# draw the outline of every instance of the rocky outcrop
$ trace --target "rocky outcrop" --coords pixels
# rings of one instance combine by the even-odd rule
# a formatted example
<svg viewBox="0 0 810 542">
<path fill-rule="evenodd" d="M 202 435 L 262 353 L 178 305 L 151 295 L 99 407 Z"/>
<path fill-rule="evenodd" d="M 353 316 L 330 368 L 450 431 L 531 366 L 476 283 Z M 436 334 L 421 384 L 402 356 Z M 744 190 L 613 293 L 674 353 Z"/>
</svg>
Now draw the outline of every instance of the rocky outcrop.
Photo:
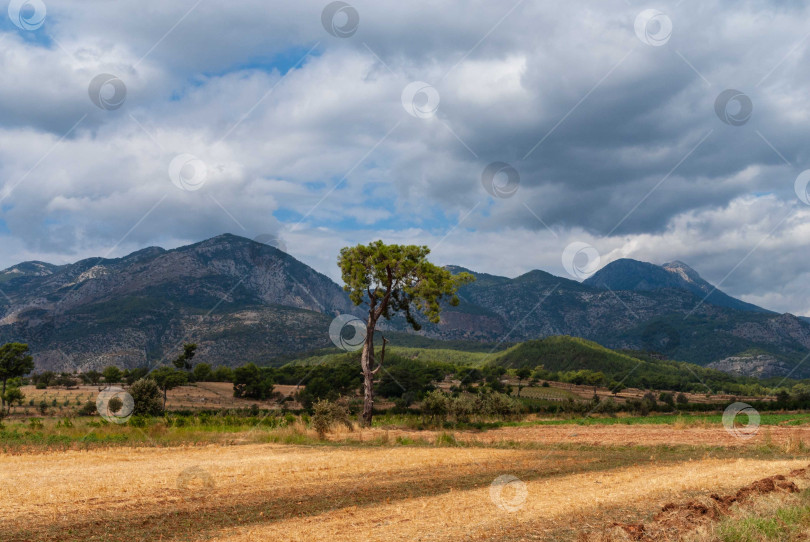
<svg viewBox="0 0 810 542">
<path fill-rule="evenodd" d="M 772 355 L 768 354 L 742 354 L 744 355 L 732 356 L 708 364 L 707 367 L 738 376 L 744 376 L 762 378 L 785 376 L 791 372 L 792 367 L 788 364 L 781 361 Z"/>
</svg>

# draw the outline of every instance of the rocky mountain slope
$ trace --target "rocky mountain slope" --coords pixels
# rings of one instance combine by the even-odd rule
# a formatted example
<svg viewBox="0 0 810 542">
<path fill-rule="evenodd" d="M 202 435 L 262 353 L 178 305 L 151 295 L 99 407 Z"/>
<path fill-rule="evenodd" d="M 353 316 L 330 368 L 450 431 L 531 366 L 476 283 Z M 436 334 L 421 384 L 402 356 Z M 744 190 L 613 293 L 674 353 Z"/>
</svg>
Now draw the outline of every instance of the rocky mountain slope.
<svg viewBox="0 0 810 542">
<path fill-rule="evenodd" d="M 432 332 L 444 337 L 520 341 L 555 335 L 572 335 L 595 341 L 608 347 L 652 350 L 663 353 L 670 358 L 704 365 L 756 347 L 790 366 L 800 362 L 810 350 L 810 325 L 804 320 L 789 314 L 779 315 L 740 301 L 739 308 L 730 308 L 726 299 L 711 296 L 704 301 L 705 293 L 670 282 L 655 287 L 656 281 L 665 276 L 651 264 L 640 266 L 632 265 L 633 275 L 624 279 L 611 268 L 610 287 L 598 280 L 580 283 L 539 271 L 533 271 L 514 279 L 484 275 L 460 292 L 461 306 L 446 311 L 443 324 Z M 810 374 L 810 367 L 802 366 L 796 374 Z M 648 276 L 637 270 L 652 269 Z M 692 269 L 682 271 L 699 276 Z M 722 305 L 713 304 L 718 298 Z"/>
<path fill-rule="evenodd" d="M 603 289 L 641 291 L 651 291 L 665 289 L 675 289 L 689 291 L 709 303 L 714 305 L 748 311 L 768 313 L 772 312 L 752 304 L 734 298 L 721 291 L 705 280 L 693 269 L 682 262 L 676 261 L 659 266 L 649 263 L 625 258 L 611 262 L 585 281 L 584 284 Z"/>
<path fill-rule="evenodd" d="M 167 251 L 154 246 L 117 259 L 90 259 L 62 266 L 29 261 L 0 272 L 0 341 L 19 340 L 31 344 L 38 368 L 87 370 L 113 364 L 125 367 L 154 365 L 179 353 L 183 341 L 193 341 L 201 345 L 197 360 L 217 364 L 267 363 L 276 358 L 332 345 L 328 333 L 330 320 L 338 313 L 357 312 L 338 284 L 274 247 L 231 235 L 223 235 L 196 244 Z M 438 339 L 509 343 L 557 335 L 579 336 L 610 347 L 654 350 L 674 359 L 707 365 L 755 349 L 777 361 L 768 365 L 767 374 L 785 374 L 810 352 L 810 322 L 789 314 L 779 315 L 725 295 L 680 261 L 661 266 L 630 260 L 610 263 L 583 284 L 536 270 L 515 278 L 476 273 L 477 281 L 460 290 L 461 305 L 447 308 L 439 325 L 425 325 L 421 334 Z M 406 329 L 400 318 L 387 324 L 390 330 Z M 800 367 L 794 375 L 810 375 L 810 364 Z M 733 371 L 745 373 L 745 364 L 734 363 Z M 751 375 L 762 371 L 752 363 Z"/>
<path fill-rule="evenodd" d="M 0 341 L 20 340 L 31 344 L 39 368 L 67 369 L 75 367 L 85 370 L 116 364 L 123 367 L 144 366 L 178 353 L 184 340 L 201 342 L 200 360 L 226 364 L 260 361 L 290 352 L 329 345 L 328 327 L 333 315 L 353 309 L 341 288 L 328 278 L 273 247 L 232 235 L 222 235 L 197 244 L 167 251 L 153 246 L 118 259 L 90 259 L 59 267 L 37 262 L 22 263 L 0 273 Z"/>
</svg>

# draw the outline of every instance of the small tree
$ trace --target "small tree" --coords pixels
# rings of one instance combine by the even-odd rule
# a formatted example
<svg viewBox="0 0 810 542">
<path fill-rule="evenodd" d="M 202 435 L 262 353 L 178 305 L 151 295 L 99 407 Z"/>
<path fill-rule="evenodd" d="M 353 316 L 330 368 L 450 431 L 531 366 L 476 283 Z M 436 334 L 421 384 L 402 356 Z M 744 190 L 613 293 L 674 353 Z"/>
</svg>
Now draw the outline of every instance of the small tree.
<svg viewBox="0 0 810 542">
<path fill-rule="evenodd" d="M 149 369 L 144 367 L 138 367 L 140 368 L 129 369 L 123 370 L 122 378 L 127 385 L 130 386 L 138 380 L 147 376 L 149 372 Z"/>
<path fill-rule="evenodd" d="M 163 411 L 163 404 L 160 390 L 154 380 L 142 378 L 133 383 L 129 390 L 134 402 L 133 414 L 143 416 L 155 416 L 160 415 Z"/>
<path fill-rule="evenodd" d="M 150 377 L 154 380 L 158 387 L 162 391 L 163 397 L 163 401 L 162 406 L 165 411 L 168 391 L 188 383 L 188 376 L 186 372 L 171 368 L 172 367 L 160 367 L 151 373 Z"/>
<path fill-rule="evenodd" d="M 457 289 L 462 285 L 475 279 L 468 273 L 454 275 L 449 271 L 430 263 L 427 259 L 430 250 L 425 246 L 386 245 L 380 240 L 369 244 L 343 248 L 338 259 L 345 290 L 355 305 L 367 304 L 366 334 L 360 361 L 364 382 L 364 404 L 362 418 L 364 425 L 370 426 L 373 418 L 374 377 L 382 366 L 386 341 L 384 337 L 379 363 L 375 363 L 374 335 L 379 318 L 389 319 L 401 311 L 412 328 L 417 330 L 421 327 L 414 317 L 413 310 L 425 315 L 429 321 L 436 323 L 440 322 L 441 302 L 446 299 L 454 306 L 458 304 Z"/>
<path fill-rule="evenodd" d="M 233 382 L 234 376 L 233 370 L 229 367 L 225 366 L 221 366 L 216 368 L 213 372 L 213 381 L 218 382 Z"/>
<path fill-rule="evenodd" d="M 193 368 L 192 361 L 196 353 L 197 344 L 191 343 L 187 343 L 183 345 L 184 351 L 172 362 L 177 369 L 189 371 Z"/>
<path fill-rule="evenodd" d="M 526 367 L 522 367 L 516 371 L 516 375 L 518 379 L 518 395 L 519 397 L 523 386 L 522 382 L 531 377 L 532 371 Z"/>
<path fill-rule="evenodd" d="M 90 370 L 83 374 L 83 378 L 88 383 L 92 385 L 98 385 L 101 379 L 102 375 L 101 373 L 95 370 Z"/>
<path fill-rule="evenodd" d="M 79 416 L 91 416 L 97 412 L 97 407 L 95 402 L 91 401 L 86 401 L 81 407 L 78 411 Z"/>
<path fill-rule="evenodd" d="M 251 363 L 246 365 L 238 368 L 233 371 L 233 382 L 234 396 L 237 397 L 264 400 L 269 398 L 272 394 L 275 383 L 273 379 L 266 369 L 264 370 Z"/>
<path fill-rule="evenodd" d="M 421 404 L 421 408 L 422 416 L 434 423 L 442 423 L 447 420 L 447 416 L 450 411 L 450 399 L 443 391 L 436 389 L 425 396 Z"/>
<path fill-rule="evenodd" d="M 108 366 L 103 370 L 102 374 L 106 383 L 109 384 L 113 384 L 121 382 L 123 375 L 122 371 L 118 367 L 112 366 Z"/>
<path fill-rule="evenodd" d="M 0 390 L 0 413 L 4 409 L 6 401 L 6 390 L 7 384 L 10 379 L 22 377 L 34 370 L 34 364 L 32 356 L 28 354 L 29 348 L 27 344 L 19 343 L 8 343 L 0 347 L 0 382 L 3 386 Z"/>
<path fill-rule="evenodd" d="M 108 401 L 107 407 L 108 411 L 114 414 L 118 413 L 124 405 L 123 401 L 119 397 L 115 396 Z"/>
<path fill-rule="evenodd" d="M 468 423 L 476 411 L 476 401 L 470 395 L 459 395 L 459 396 L 451 399 L 449 405 L 449 409 L 456 422 L 461 423 Z"/>
<path fill-rule="evenodd" d="M 195 381 L 200 382 L 209 382 L 213 378 L 213 374 L 212 369 L 210 365 L 206 363 L 200 363 L 193 367 L 193 376 Z"/>
<path fill-rule="evenodd" d="M 6 406 L 6 414 L 9 414 L 11 408 L 14 404 L 21 405 L 26 397 L 18 387 L 9 387 L 6 391 L 4 395 L 4 399 Z"/>
</svg>

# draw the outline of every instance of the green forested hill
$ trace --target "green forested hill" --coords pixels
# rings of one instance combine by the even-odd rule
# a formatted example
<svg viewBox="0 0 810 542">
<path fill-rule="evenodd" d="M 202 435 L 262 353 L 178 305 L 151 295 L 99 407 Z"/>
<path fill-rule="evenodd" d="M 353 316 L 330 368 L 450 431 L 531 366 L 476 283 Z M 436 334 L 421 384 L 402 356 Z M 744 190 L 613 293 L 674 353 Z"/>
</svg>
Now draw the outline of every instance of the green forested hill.
<svg viewBox="0 0 810 542">
<path fill-rule="evenodd" d="M 549 379 L 572 380 L 571 373 L 584 370 L 603 374 L 608 382 L 619 383 L 626 387 L 654 388 L 658 389 L 707 391 L 722 388 L 724 384 L 735 382 L 754 384 L 754 379 L 739 378 L 714 370 L 683 362 L 658 359 L 643 352 L 630 354 L 609 349 L 589 340 L 567 336 L 554 336 L 539 340 L 527 341 L 514 346 L 497 356 L 492 362 L 507 368 L 529 367 L 533 369 L 539 366 L 546 372 Z"/>
</svg>

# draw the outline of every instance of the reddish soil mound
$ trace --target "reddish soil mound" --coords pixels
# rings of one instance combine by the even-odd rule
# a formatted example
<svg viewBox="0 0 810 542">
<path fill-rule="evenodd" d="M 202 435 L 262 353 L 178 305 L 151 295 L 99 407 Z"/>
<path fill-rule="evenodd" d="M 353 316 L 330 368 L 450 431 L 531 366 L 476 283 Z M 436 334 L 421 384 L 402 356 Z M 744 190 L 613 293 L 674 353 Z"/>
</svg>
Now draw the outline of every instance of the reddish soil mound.
<svg viewBox="0 0 810 542">
<path fill-rule="evenodd" d="M 653 517 L 653 521 L 647 524 L 631 524 L 613 523 L 612 527 L 621 529 L 633 540 L 648 542 L 662 539 L 669 539 L 673 534 L 691 531 L 699 525 L 718 520 L 728 513 L 732 504 L 744 502 L 754 496 L 769 494 L 774 492 L 791 493 L 799 492 L 799 488 L 788 477 L 794 478 L 807 476 L 808 468 L 791 471 L 788 476 L 778 475 L 758 480 L 740 489 L 735 494 L 727 495 L 711 494 L 708 499 L 696 499 L 683 503 L 668 503 Z"/>
</svg>

